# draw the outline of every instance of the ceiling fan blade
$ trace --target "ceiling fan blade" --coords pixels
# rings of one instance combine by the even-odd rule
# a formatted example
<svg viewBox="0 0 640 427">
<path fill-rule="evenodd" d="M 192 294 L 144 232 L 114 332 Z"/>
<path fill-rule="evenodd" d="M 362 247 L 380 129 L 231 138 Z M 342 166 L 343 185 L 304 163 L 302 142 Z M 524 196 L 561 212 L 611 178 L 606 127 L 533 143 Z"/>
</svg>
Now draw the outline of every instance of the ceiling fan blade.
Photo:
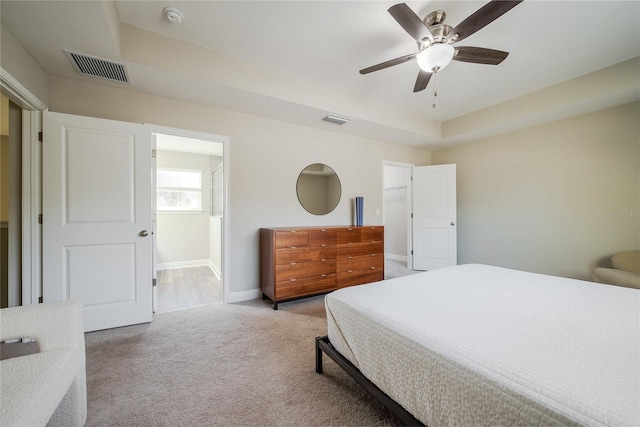
<svg viewBox="0 0 640 427">
<path fill-rule="evenodd" d="M 418 92 L 424 90 L 427 86 L 429 82 L 432 75 L 432 73 L 421 70 L 420 69 L 414 88 L 413 93 Z"/>
<path fill-rule="evenodd" d="M 421 19 L 404 3 L 399 3 L 389 8 L 388 11 L 392 16 L 408 34 L 412 36 L 416 41 L 420 42 L 426 39 L 428 39 L 433 42 L 434 38 L 431 32 Z"/>
<path fill-rule="evenodd" d="M 366 68 L 359 71 L 361 75 L 362 74 L 367 74 L 376 71 L 380 70 L 396 65 L 409 61 L 413 59 L 417 56 L 417 52 L 413 54 L 407 55 L 397 58 L 375 65 Z"/>
<path fill-rule="evenodd" d="M 523 0 L 506 1 L 502 0 L 493 0 L 486 4 L 464 20 L 451 31 L 449 39 L 453 38 L 456 33 L 458 37 L 453 41 L 460 41 L 478 31 L 504 14 L 523 1 Z"/>
<path fill-rule="evenodd" d="M 477 47 L 456 47 L 456 51 L 453 60 L 464 62 L 493 65 L 498 65 L 510 54 L 508 52 Z"/>
</svg>

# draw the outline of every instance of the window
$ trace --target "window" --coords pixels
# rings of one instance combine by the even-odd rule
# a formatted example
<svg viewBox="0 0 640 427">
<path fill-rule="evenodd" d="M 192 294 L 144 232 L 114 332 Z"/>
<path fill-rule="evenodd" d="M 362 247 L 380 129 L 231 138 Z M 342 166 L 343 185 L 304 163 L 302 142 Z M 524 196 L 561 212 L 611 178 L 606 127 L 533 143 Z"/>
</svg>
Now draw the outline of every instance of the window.
<svg viewBox="0 0 640 427">
<path fill-rule="evenodd" d="M 196 170 L 157 168 L 157 211 L 189 211 L 193 212 L 202 210 L 202 170 Z"/>
</svg>

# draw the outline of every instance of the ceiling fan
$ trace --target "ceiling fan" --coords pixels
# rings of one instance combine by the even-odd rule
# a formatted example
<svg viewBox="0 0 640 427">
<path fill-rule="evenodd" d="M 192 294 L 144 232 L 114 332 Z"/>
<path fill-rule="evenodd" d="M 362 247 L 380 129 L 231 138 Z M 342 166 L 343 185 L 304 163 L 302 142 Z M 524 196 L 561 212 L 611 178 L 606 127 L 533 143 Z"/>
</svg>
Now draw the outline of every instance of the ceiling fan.
<svg viewBox="0 0 640 427">
<path fill-rule="evenodd" d="M 418 52 L 397 58 L 360 70 L 360 74 L 366 74 L 416 59 L 420 69 L 413 91 L 418 92 L 426 88 L 432 75 L 442 70 L 453 60 L 457 61 L 493 65 L 498 65 L 508 56 L 508 52 L 485 48 L 468 46 L 454 47 L 453 44 L 462 40 L 481 29 L 501 16 L 524 0 L 507 1 L 503 0 L 492 0 L 468 17 L 454 28 L 443 23 L 446 16 L 445 11 L 435 11 L 429 14 L 422 21 L 404 2 L 395 5 L 387 10 L 404 30 L 418 42 Z"/>
</svg>

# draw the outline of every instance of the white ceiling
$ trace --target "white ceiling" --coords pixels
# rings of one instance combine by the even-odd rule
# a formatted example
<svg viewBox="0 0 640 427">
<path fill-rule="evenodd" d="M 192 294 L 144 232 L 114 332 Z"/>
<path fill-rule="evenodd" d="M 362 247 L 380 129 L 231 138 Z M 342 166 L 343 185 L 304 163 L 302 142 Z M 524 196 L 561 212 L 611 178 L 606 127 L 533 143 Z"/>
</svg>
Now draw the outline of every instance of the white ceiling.
<svg viewBox="0 0 640 427">
<path fill-rule="evenodd" d="M 2 23 L 49 74 L 119 86 L 76 74 L 62 48 L 125 63 L 130 72 L 133 90 L 193 101 L 321 128 L 428 149 L 442 145 L 441 128 L 459 118 L 640 56 L 640 1 L 545 1 L 527 0 L 458 45 L 487 47 L 511 52 L 508 58 L 498 66 L 454 62 L 432 79 L 426 91 L 412 93 L 418 69 L 414 61 L 366 75 L 357 73 L 362 68 L 417 51 L 417 45 L 386 10 L 398 1 L 70 1 L 0 1 Z M 453 26 L 484 5 L 485 1 L 412 1 L 406 3 L 421 17 L 440 8 L 448 14 L 445 23 Z M 177 7 L 185 17 L 181 25 L 170 24 L 161 11 L 167 6 Z M 329 112 L 355 119 L 342 127 L 320 121 Z M 621 97 L 619 102 L 638 100 L 640 77 L 631 96 Z M 435 85 L 438 93 L 436 105 L 433 109 Z M 506 123 L 504 129 L 517 125 Z"/>
<path fill-rule="evenodd" d="M 212 156 L 223 157 L 223 143 L 203 140 L 199 139 L 180 136 L 157 133 L 155 135 L 156 148 L 159 150 L 183 152 L 189 153 L 202 154 Z"/>
</svg>

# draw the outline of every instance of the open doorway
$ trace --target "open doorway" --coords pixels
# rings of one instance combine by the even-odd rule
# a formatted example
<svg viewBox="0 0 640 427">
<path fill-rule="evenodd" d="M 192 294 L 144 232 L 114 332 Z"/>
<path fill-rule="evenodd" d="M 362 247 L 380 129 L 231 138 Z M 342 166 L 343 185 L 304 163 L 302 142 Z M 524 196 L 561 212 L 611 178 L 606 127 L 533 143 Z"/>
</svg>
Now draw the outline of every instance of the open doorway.
<svg viewBox="0 0 640 427">
<path fill-rule="evenodd" d="M 172 134 L 156 133 L 155 137 L 156 151 L 156 210 L 154 232 L 156 277 L 154 297 L 155 312 L 164 312 L 185 309 L 203 305 L 222 303 L 224 296 L 222 255 L 223 251 L 223 173 L 224 143 Z"/>
<path fill-rule="evenodd" d="M 22 109 L 3 94 L 0 94 L 0 115 L 1 119 L 0 134 L 0 265 L 0 308 L 19 306 L 22 302 L 22 166 Z"/>
<path fill-rule="evenodd" d="M 386 161 L 383 164 L 383 215 L 385 230 L 385 279 L 393 278 L 413 274 L 411 252 L 412 248 L 411 233 L 412 192 L 411 179 L 413 165 L 409 164 Z"/>
</svg>

